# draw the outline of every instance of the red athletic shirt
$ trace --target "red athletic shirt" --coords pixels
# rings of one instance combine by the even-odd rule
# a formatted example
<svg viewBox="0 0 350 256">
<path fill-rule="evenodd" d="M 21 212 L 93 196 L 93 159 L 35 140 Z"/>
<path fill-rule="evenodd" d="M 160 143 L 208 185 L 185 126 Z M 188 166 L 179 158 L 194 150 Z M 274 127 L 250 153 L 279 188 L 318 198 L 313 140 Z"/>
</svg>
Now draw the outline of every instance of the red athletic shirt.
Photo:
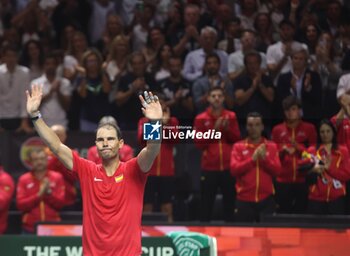
<svg viewBox="0 0 350 256">
<path fill-rule="evenodd" d="M 137 158 L 133 158 L 126 162 L 121 162 L 113 176 L 108 177 L 103 167 L 92 162 L 79 157 L 76 153 L 73 152 L 73 171 L 77 172 L 80 180 L 83 203 L 83 256 L 128 256 L 141 255 L 141 219 L 143 202 L 144 188 L 148 176 L 142 172 L 137 162 Z"/>
</svg>

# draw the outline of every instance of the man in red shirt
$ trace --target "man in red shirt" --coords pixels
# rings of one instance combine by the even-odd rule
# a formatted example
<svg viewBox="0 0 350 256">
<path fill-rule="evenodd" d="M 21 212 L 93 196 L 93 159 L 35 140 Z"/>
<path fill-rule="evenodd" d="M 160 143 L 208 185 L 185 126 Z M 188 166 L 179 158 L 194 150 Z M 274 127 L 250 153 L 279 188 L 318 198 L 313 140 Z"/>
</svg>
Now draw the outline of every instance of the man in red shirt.
<svg viewBox="0 0 350 256">
<path fill-rule="evenodd" d="M 277 144 L 282 167 L 280 175 L 276 179 L 276 200 L 279 207 L 279 212 L 284 213 L 305 213 L 308 199 L 308 187 L 305 182 L 305 174 L 298 172 L 298 162 L 301 158 L 301 153 L 310 146 L 316 145 L 317 139 L 317 132 L 313 124 L 301 120 L 301 105 L 299 101 L 296 97 L 291 95 L 284 99 L 282 103 L 286 121 L 275 126 L 272 131 L 272 140 Z"/>
<path fill-rule="evenodd" d="M 120 161 L 126 162 L 127 161 L 134 157 L 134 152 L 132 147 L 124 143 L 123 147 L 119 149 L 119 157 Z M 96 163 L 96 164 L 100 164 L 102 163 L 102 159 L 99 154 L 96 145 L 94 145 L 88 149 L 87 155 L 87 159 Z M 111 116 L 103 116 L 99 122 L 99 125 L 110 123 L 115 124 L 113 125 L 118 126 L 116 119 Z"/>
<path fill-rule="evenodd" d="M 50 152 L 48 159 L 48 169 L 51 170 L 61 173 L 64 179 L 65 187 L 65 201 L 64 206 L 65 206 L 64 210 L 69 210 L 74 209 L 74 205 L 76 200 L 77 194 L 76 182 L 78 178 L 77 174 L 72 172 L 65 167 L 60 161 L 57 157 Z M 59 138 L 62 143 L 66 143 L 67 135 L 65 127 L 61 125 L 54 125 L 50 127 L 56 134 Z"/>
<path fill-rule="evenodd" d="M 81 187 L 83 202 L 83 255 L 102 255 L 106 256 L 125 255 L 141 255 L 141 221 L 143 194 L 148 172 L 160 150 L 161 140 L 149 140 L 146 147 L 141 150 L 137 157 L 125 162 L 119 160 L 119 150 L 123 145 L 120 129 L 112 124 L 108 124 L 98 127 L 96 134 L 96 145 L 102 159 L 102 165 L 98 165 L 85 159 L 81 158 L 61 142 L 55 133 L 45 124 L 38 109 L 42 98 L 42 87 L 37 85 L 32 87 L 31 96 L 27 90 L 27 110 L 34 124 L 36 130 L 52 151 L 64 164 L 68 169 L 78 173 Z M 143 114 L 153 122 L 152 127 L 155 131 L 159 131 L 162 115 L 162 110 L 157 97 L 151 93 L 145 92 L 145 98 L 139 96 L 141 102 Z"/>
<path fill-rule="evenodd" d="M 60 221 L 59 210 L 64 206 L 65 190 L 63 178 L 61 174 L 47 169 L 47 155 L 42 147 L 29 152 L 30 161 L 32 165 L 32 170 L 20 176 L 18 181 L 16 198 L 17 208 L 23 213 L 22 222 L 23 233 L 35 233 L 35 223 L 41 221 Z"/>
<path fill-rule="evenodd" d="M 248 136 L 245 140 L 240 141 L 234 144 L 231 156 L 231 174 L 236 177 L 236 189 L 237 193 L 236 208 L 236 216 L 235 220 L 241 222 L 246 222 L 259 221 L 261 214 L 273 214 L 276 206 L 273 197 L 274 191 L 273 178 L 280 174 L 281 164 L 278 155 L 277 144 L 262 137 L 262 133 L 264 129 L 262 117 L 258 112 L 248 113 L 246 125 Z"/>
<path fill-rule="evenodd" d="M 0 234 L 4 233 L 7 227 L 7 223 L 8 213 L 11 201 L 14 191 L 14 182 L 11 176 L 7 173 L 5 171 L 1 165 L 1 154 L 0 156 Z"/>
<path fill-rule="evenodd" d="M 238 123 L 235 113 L 224 108 L 225 93 L 222 87 L 214 87 L 209 90 L 207 100 L 209 103 L 207 110 L 196 116 L 194 123 L 194 130 L 197 132 L 206 132 L 210 130 L 214 130 L 221 133 L 221 139 L 195 139 L 194 141 L 197 147 L 203 151 L 201 162 L 201 215 L 200 217 L 201 221 L 210 221 L 213 205 L 218 188 L 220 188 L 223 198 L 224 217 L 225 221 L 231 221 L 233 216 L 233 210 L 235 198 L 235 193 L 234 186 L 235 182 L 229 171 L 230 165 L 230 155 L 233 143 L 239 140 L 240 134 Z"/>
<path fill-rule="evenodd" d="M 176 141 L 175 139 L 168 139 L 163 142 L 159 154 L 155 160 L 149 173 L 149 177 L 146 185 L 144 199 L 144 212 L 152 212 L 156 201 L 156 195 L 160 204 L 161 211 L 167 214 L 169 223 L 173 221 L 173 211 L 172 198 L 174 194 L 175 186 L 175 167 L 173 151 Z M 179 122 L 176 118 L 170 116 L 170 109 L 165 105 L 164 98 L 166 97 L 158 95 L 159 96 L 159 100 L 163 109 L 163 129 L 176 133 Z M 138 140 L 140 145 L 144 146 L 146 142 L 143 138 L 143 125 L 150 121 L 144 117 L 139 120 L 138 127 Z"/>
</svg>

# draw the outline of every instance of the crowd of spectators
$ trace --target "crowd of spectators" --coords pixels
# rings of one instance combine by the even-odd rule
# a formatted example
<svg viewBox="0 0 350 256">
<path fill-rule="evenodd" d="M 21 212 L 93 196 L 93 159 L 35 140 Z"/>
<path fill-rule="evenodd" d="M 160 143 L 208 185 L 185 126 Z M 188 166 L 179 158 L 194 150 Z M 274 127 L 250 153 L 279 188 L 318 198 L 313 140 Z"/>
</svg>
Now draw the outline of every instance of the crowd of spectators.
<svg viewBox="0 0 350 256">
<path fill-rule="evenodd" d="M 224 142 L 234 149 L 231 157 L 206 160 L 207 149 L 200 143 L 195 143 L 203 151 L 201 183 L 212 178 L 209 171 L 225 171 L 225 176 L 215 178 L 227 181 L 232 179 L 232 189 L 236 185 L 236 191 L 228 191 L 234 201 L 237 194 L 238 219 L 259 219 L 251 209 L 264 213 L 264 209 L 275 209 L 271 201 L 275 192 L 272 182 L 276 185 L 278 211 L 286 213 L 345 213 L 350 200 L 345 201 L 345 189 L 350 171 L 346 168 L 350 146 L 349 119 L 350 111 L 350 33 L 349 2 L 340 0 L 155 0 L 56 0 L 0 0 L 0 132 L 7 130 L 32 134 L 34 130 L 28 119 L 25 109 L 25 91 L 35 84 L 43 84 L 44 99 L 40 109 L 46 122 L 62 129 L 90 132 L 95 131 L 102 116 L 111 116 L 116 119 L 121 130 L 136 131 L 143 122 L 138 97 L 140 91 L 149 90 L 160 94 L 167 123 L 199 126 L 198 116 L 221 121 L 212 124 L 214 129 L 226 129 L 234 119 L 239 135 Z M 54 195 L 46 181 L 38 186 L 40 197 L 51 199 Z M 162 207 L 172 221 L 170 195 L 166 195 Z M 160 171 L 154 166 L 152 176 L 174 176 L 173 169 Z M 210 220 L 210 203 L 205 205 L 203 220 Z M 28 207 L 17 193 L 19 209 L 25 211 Z M 281 162 L 268 164 L 269 154 L 275 154 Z M 225 220 L 232 220 L 227 212 L 235 206 L 225 203 Z M 148 192 L 145 210 L 152 211 L 151 196 Z M 225 161 L 212 169 L 205 161 Z M 158 160 L 158 169 L 173 164 Z M 172 145 L 162 150 L 171 158 Z M 30 157 L 34 159 L 41 157 L 42 152 L 34 152 Z M 222 154 L 223 148 L 211 149 Z M 219 93 L 213 94 L 214 88 L 221 88 Z M 225 157 L 232 150 L 224 149 Z M 65 205 L 56 202 L 57 209 Z M 217 185 L 223 193 L 224 185 Z M 222 108 L 217 106 L 222 97 Z M 223 117 L 221 111 L 228 111 Z M 312 162 L 313 168 L 306 168 Z M 47 174 L 38 174 L 41 178 Z"/>
</svg>

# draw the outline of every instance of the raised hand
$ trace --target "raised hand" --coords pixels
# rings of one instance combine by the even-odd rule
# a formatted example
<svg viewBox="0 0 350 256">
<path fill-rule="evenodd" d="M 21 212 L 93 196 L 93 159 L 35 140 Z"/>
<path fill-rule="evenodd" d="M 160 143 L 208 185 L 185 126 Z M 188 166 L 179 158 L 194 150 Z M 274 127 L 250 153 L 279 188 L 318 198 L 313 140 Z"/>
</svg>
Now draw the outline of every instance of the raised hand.
<svg viewBox="0 0 350 256">
<path fill-rule="evenodd" d="M 26 91 L 27 101 L 27 111 L 30 116 L 35 116 L 35 115 L 39 110 L 40 105 L 42 100 L 43 94 L 41 85 L 35 84 L 34 86 L 33 84 L 31 91 L 31 95 L 28 90 Z"/>
<path fill-rule="evenodd" d="M 157 96 L 152 94 L 152 92 L 149 92 L 145 91 L 144 93 L 144 97 L 141 95 L 139 95 L 139 98 L 143 107 L 142 110 L 143 113 L 145 117 L 151 120 L 161 120 L 163 117 L 163 113 L 161 105 Z"/>
</svg>

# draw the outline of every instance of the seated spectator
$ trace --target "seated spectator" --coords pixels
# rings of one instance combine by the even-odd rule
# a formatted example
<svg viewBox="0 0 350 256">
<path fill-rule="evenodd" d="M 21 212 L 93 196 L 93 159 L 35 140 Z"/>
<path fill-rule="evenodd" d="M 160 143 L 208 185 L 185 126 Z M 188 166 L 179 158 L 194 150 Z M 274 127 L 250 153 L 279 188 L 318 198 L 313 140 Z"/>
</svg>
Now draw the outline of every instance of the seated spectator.
<svg viewBox="0 0 350 256">
<path fill-rule="evenodd" d="M 168 222 L 173 222 L 173 205 L 172 203 L 175 192 L 175 169 L 174 156 L 173 152 L 177 139 L 169 139 L 165 140 L 163 139 L 161 146 L 160 153 L 154 161 L 149 173 L 145 189 L 143 212 L 154 212 L 158 201 L 161 212 L 165 213 L 168 218 Z M 163 110 L 163 117 L 162 119 L 163 131 L 168 132 L 177 132 L 177 127 L 180 123 L 176 118 L 171 116 L 170 109 L 166 105 L 164 101 L 164 96 L 159 94 L 158 97 Z M 143 147 L 147 141 L 143 139 L 144 124 L 151 121 L 144 117 L 138 121 L 138 138 L 139 144 Z"/>
<path fill-rule="evenodd" d="M 140 52 L 135 52 L 131 54 L 129 59 L 129 63 L 131 67 L 131 71 L 129 72 L 120 79 L 117 92 L 115 98 L 116 103 L 119 108 L 119 112 L 118 123 L 122 130 L 136 130 L 138 121 L 142 116 L 139 106 L 139 94 L 146 90 L 154 92 L 159 91 L 159 87 L 154 80 L 154 76 L 146 71 L 146 63 L 144 55 Z"/>
<path fill-rule="evenodd" d="M 255 50 L 256 46 L 256 36 L 254 31 L 250 30 L 244 30 L 241 35 L 240 41 L 241 43 L 241 50 L 239 50 L 229 55 L 228 60 L 228 66 L 229 78 L 233 81 L 240 75 L 244 72 L 245 68 L 244 63 L 244 55 L 249 52 Z M 266 57 L 264 53 L 260 52 L 261 58 L 261 67 L 262 69 L 266 69 Z"/>
<path fill-rule="evenodd" d="M 79 67 L 79 71 L 82 78 L 80 82 L 77 90 L 78 94 L 81 99 L 80 128 L 83 131 L 88 131 L 92 132 L 97 129 L 99 120 L 101 116 L 107 115 L 111 112 L 109 100 L 109 94 L 112 88 L 108 78 L 106 74 L 102 69 L 102 58 L 100 54 L 97 50 L 92 49 L 85 52 L 82 58 L 82 67 Z"/>
<path fill-rule="evenodd" d="M 245 122 L 247 114 L 251 112 L 257 112 L 261 114 L 266 122 L 265 125 L 266 131 L 269 132 L 271 128 L 272 105 L 274 98 L 274 86 L 272 80 L 261 68 L 262 57 L 260 53 L 254 51 L 246 54 L 244 57 L 245 72 L 240 75 L 233 83 L 234 90 L 235 108 L 240 124 L 242 134 L 246 134 L 244 132 L 246 126 Z"/>
<path fill-rule="evenodd" d="M 234 186 L 235 182 L 229 171 L 230 165 L 230 153 L 233 143 L 239 140 L 240 136 L 239 128 L 236 116 L 234 112 L 228 110 L 224 108 L 225 92 L 222 87 L 211 87 L 207 95 L 207 99 L 209 106 L 206 110 L 196 116 L 194 123 L 194 131 L 204 133 L 213 130 L 221 132 L 221 139 L 204 139 L 194 138 L 195 145 L 202 151 L 201 164 L 201 212 L 200 221 L 208 221 L 212 220 L 212 211 L 216 195 L 219 188 L 223 196 L 223 212 L 225 221 L 232 221 L 235 196 Z"/>
<path fill-rule="evenodd" d="M 208 11 L 214 12 L 213 13 L 213 26 L 217 29 L 218 35 L 218 39 L 219 41 L 223 40 L 226 36 L 226 34 L 227 28 L 232 20 L 233 15 L 234 17 L 234 12 L 233 7 L 228 4 L 224 3 L 220 3 L 220 4 L 215 3 L 214 6 L 208 6 Z M 213 9 L 210 8 L 213 7 Z"/>
<path fill-rule="evenodd" d="M 250 30 L 254 29 L 254 21 L 257 14 L 258 8 L 258 1 L 256 0 L 242 0 L 241 3 L 241 12 L 238 16 L 238 17 L 241 21 L 241 25 L 243 29 L 250 29 Z"/>
<path fill-rule="evenodd" d="M 278 147 L 280 160 L 282 165 L 281 172 L 276 179 L 276 200 L 279 207 L 279 212 L 287 214 L 306 213 L 308 189 L 305 180 L 305 173 L 298 172 L 298 161 L 301 160 L 302 152 L 308 147 L 316 145 L 317 141 L 317 133 L 315 127 L 310 123 L 301 120 L 301 105 L 295 96 L 291 95 L 284 99 L 282 103 L 285 117 L 285 121 L 277 125 L 273 128 L 271 137 Z"/>
<path fill-rule="evenodd" d="M 145 57 L 147 65 L 147 71 L 151 72 L 154 71 L 155 67 L 157 64 L 157 56 L 162 46 L 165 45 L 166 40 L 163 31 L 158 27 L 154 27 L 150 29 L 147 37 L 147 41 L 146 46 L 141 49 L 141 50 Z"/>
<path fill-rule="evenodd" d="M 156 63 L 154 67 L 155 79 L 158 82 L 167 78 L 170 76 L 169 66 L 169 62 L 170 58 L 173 54 L 172 48 L 168 44 L 164 44 L 164 45 L 160 47 L 156 56 Z"/>
<path fill-rule="evenodd" d="M 2 234 L 6 231 L 7 225 L 7 221 L 9 208 L 12 200 L 12 197 L 14 193 L 15 185 L 12 177 L 3 169 L 1 161 L 1 154 L 0 157 L 0 234 Z"/>
<path fill-rule="evenodd" d="M 181 125 L 192 125 L 194 116 L 194 109 L 190 83 L 185 79 L 183 77 L 181 73 L 182 67 L 182 62 L 180 57 L 171 56 L 169 60 L 169 68 L 170 76 L 164 80 L 160 82 L 160 88 L 161 92 L 165 95 L 165 103 L 170 109 L 171 114 L 178 119 Z"/>
<path fill-rule="evenodd" d="M 23 99 L 25 98 L 25 92 L 29 87 L 30 80 L 29 71 L 26 67 L 21 66 L 17 64 L 18 59 L 17 54 L 18 53 L 17 49 L 9 45 L 2 47 L 2 59 L 4 64 L 0 65 L 0 131 L 7 130 L 30 133 L 33 131 L 29 124 L 27 116 L 25 103 Z"/>
<path fill-rule="evenodd" d="M 31 82 L 31 87 L 38 84 L 43 86 L 43 100 L 41 105 L 40 110 L 48 125 L 59 124 L 67 128 L 68 123 L 66 113 L 70 106 L 72 92 L 72 88 L 69 80 L 65 78 L 61 78 L 57 77 L 57 71 L 58 63 L 55 55 L 50 54 L 45 57 L 44 64 L 44 74 L 40 77 L 36 79 Z"/>
<path fill-rule="evenodd" d="M 41 221 L 60 221 L 59 210 L 64 206 L 65 192 L 64 181 L 62 175 L 56 172 L 47 169 L 47 156 L 43 148 L 39 148 L 29 152 L 29 156 L 32 167 L 32 170 L 20 176 L 18 182 L 17 187 L 16 198 L 17 208 L 23 213 L 22 224 L 22 234 L 31 234 L 35 232 L 35 223 Z"/>
<path fill-rule="evenodd" d="M 19 63 L 29 69 L 30 77 L 30 81 L 31 81 L 39 77 L 43 74 L 44 70 L 43 71 L 44 61 L 44 54 L 43 49 L 39 41 L 33 40 L 29 40 L 24 46 L 21 54 L 20 61 Z"/>
<path fill-rule="evenodd" d="M 346 194 L 345 187 L 345 182 L 350 179 L 350 172 L 348 168 L 349 164 L 349 153 L 346 147 L 338 145 L 336 129 L 331 122 L 325 119 L 326 120 L 321 121 L 318 133 L 321 144 L 311 147 L 306 151 L 318 159 L 313 161 L 314 166 L 311 170 L 310 175 L 312 175 L 311 181 L 309 185 L 309 193 L 308 212 L 309 214 L 328 215 L 338 215 L 345 214 L 344 198 Z"/>
<path fill-rule="evenodd" d="M 233 19 L 227 23 L 225 33 L 225 38 L 222 40 L 218 42 L 218 49 L 224 51 L 228 54 L 230 54 L 241 49 L 240 35 L 242 30 L 239 18 L 231 18 Z"/>
<path fill-rule="evenodd" d="M 323 115 L 322 106 L 322 85 L 320 77 L 318 73 L 313 71 L 308 68 L 308 52 L 303 49 L 299 49 L 292 54 L 292 71 L 284 74 L 280 75 L 276 89 L 276 95 L 275 99 L 276 109 L 276 121 L 283 119 L 282 102 L 288 95 L 294 95 L 297 99 L 301 101 L 303 115 L 303 119 L 317 125 L 317 124 Z"/>
<path fill-rule="evenodd" d="M 193 51 L 189 53 L 186 57 L 184 65 L 183 74 L 186 79 L 192 82 L 203 74 L 203 69 L 205 61 L 205 57 L 210 54 L 215 53 L 219 56 L 221 65 L 220 66 L 220 75 L 225 78 L 227 74 L 227 53 L 223 51 L 215 49 L 215 47 L 217 40 L 217 34 L 215 29 L 211 27 L 206 27 L 201 30 L 200 39 L 201 44 L 201 48 Z"/>
<path fill-rule="evenodd" d="M 337 0 L 329 0 L 331 1 L 327 1 L 326 14 L 326 16 L 321 19 L 320 18 L 319 24 L 322 31 L 326 31 L 330 32 L 334 37 L 338 34 L 342 18 L 343 18 L 343 5 Z"/>
<path fill-rule="evenodd" d="M 274 192 L 273 179 L 280 174 L 281 164 L 278 155 L 277 144 L 262 137 L 262 133 L 264 129 L 263 119 L 260 114 L 254 112 L 248 114 L 246 123 L 248 137 L 245 139 L 234 144 L 231 155 L 231 163 L 230 167 L 231 173 L 236 179 L 236 189 L 237 193 L 235 221 L 242 222 L 259 222 L 261 214 L 273 214 L 277 208 L 273 196 Z"/>
<path fill-rule="evenodd" d="M 197 113 L 201 113 L 208 107 L 208 103 L 207 99 L 209 90 L 215 87 L 221 87 L 225 92 L 224 99 L 225 97 L 225 104 L 227 108 L 232 109 L 233 105 L 233 87 L 231 81 L 225 77 L 223 77 L 219 74 L 221 62 L 220 58 L 217 54 L 214 53 L 205 55 L 205 63 L 204 65 L 205 75 L 196 79 L 193 85 L 192 90 L 193 99 L 195 107 Z"/>
<path fill-rule="evenodd" d="M 119 150 L 119 157 L 120 161 L 126 162 L 127 161 L 134 157 L 134 152 L 132 147 L 125 143 L 124 143 L 122 147 Z M 96 164 L 100 164 L 102 163 L 102 159 L 98 153 L 96 145 L 94 145 L 88 149 L 87 155 L 87 159 L 96 163 Z M 116 119 L 111 116 L 105 116 L 101 118 L 99 122 L 99 126 L 106 124 L 112 123 L 114 125 L 118 127 Z"/>
</svg>

